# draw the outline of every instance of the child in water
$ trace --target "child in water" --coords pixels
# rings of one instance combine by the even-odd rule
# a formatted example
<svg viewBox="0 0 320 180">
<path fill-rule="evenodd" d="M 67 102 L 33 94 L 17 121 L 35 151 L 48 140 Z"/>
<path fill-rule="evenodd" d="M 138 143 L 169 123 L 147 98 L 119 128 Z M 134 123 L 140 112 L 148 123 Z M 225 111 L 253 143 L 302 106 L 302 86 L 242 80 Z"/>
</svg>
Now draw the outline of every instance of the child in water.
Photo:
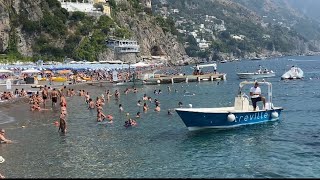
<svg viewBox="0 0 320 180">
<path fill-rule="evenodd" d="M 66 118 L 66 115 L 62 112 L 61 111 L 60 118 L 59 128 L 58 131 L 62 130 L 61 131 L 62 133 L 66 133 L 67 126 L 65 118 Z"/>
</svg>

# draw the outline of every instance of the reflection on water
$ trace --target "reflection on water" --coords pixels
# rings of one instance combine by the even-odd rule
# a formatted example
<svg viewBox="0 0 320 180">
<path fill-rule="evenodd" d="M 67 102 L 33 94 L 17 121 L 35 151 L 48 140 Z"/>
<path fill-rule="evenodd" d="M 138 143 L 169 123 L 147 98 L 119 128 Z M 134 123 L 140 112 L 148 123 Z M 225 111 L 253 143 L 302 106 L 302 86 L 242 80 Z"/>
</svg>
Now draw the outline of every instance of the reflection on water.
<svg viewBox="0 0 320 180">
<path fill-rule="evenodd" d="M 281 81 L 280 76 L 285 72 L 286 66 L 297 65 L 305 71 L 320 71 L 320 61 L 302 61 L 292 62 L 284 58 L 277 60 L 249 61 L 218 64 L 218 71 L 227 73 L 227 81 L 215 82 L 200 82 L 163 85 L 140 86 L 138 93 L 122 94 L 119 101 L 115 101 L 113 96 L 104 108 L 104 114 L 113 114 L 114 124 L 100 125 L 96 123 L 96 112 L 88 110 L 83 98 L 77 96 L 68 99 L 68 131 L 66 135 L 61 135 L 53 122 L 58 119 L 58 109 L 46 112 L 30 112 L 27 106 L 11 105 L 0 113 L 11 114 L 7 118 L 3 116 L 0 122 L 5 122 L 13 116 L 12 122 L 1 125 L 6 128 L 8 137 L 19 142 L 9 145 L 0 145 L 0 153 L 7 161 L 1 165 L 1 172 L 7 177 L 28 177 L 39 178 L 43 177 L 66 178 L 76 177 L 85 178 L 148 178 L 153 177 L 182 178 L 193 177 L 197 178 L 242 177 L 263 178 L 286 177 L 319 177 L 320 155 L 318 148 L 320 143 L 318 139 L 318 118 L 320 114 L 318 102 L 316 100 L 320 94 L 316 90 L 320 88 L 317 80 L 310 80 L 307 72 L 305 80 L 287 81 Z M 253 71 L 260 65 L 276 71 L 276 77 L 268 78 L 273 84 L 273 105 L 285 107 L 280 121 L 223 130 L 210 129 L 193 132 L 189 132 L 177 114 L 167 115 L 167 110 L 178 107 L 178 102 L 182 102 L 184 107 L 191 103 L 194 108 L 201 107 L 216 107 L 232 105 L 240 81 L 235 73 L 239 71 Z M 145 113 L 136 105 L 138 100 L 142 98 L 145 93 L 149 96 L 160 101 L 161 109 L 159 113 L 152 111 L 155 107 L 154 102 L 148 103 L 150 110 Z M 112 93 L 117 89 L 123 92 L 126 87 L 116 86 L 100 87 L 96 86 L 78 87 L 89 91 L 93 99 L 110 89 Z M 126 113 L 133 117 L 140 110 L 141 118 L 137 120 L 138 125 L 127 129 L 123 126 L 126 119 Z M 124 112 L 119 112 L 118 104 L 123 104 Z M 156 95 L 152 91 L 161 89 L 162 94 Z M 185 67 L 185 73 L 191 73 L 191 68 Z M 169 85 L 172 92 L 166 91 Z M 293 57 L 298 60 L 304 57 Z M 311 74 L 317 78 L 319 74 Z M 196 95 L 186 96 L 190 93 Z"/>
</svg>

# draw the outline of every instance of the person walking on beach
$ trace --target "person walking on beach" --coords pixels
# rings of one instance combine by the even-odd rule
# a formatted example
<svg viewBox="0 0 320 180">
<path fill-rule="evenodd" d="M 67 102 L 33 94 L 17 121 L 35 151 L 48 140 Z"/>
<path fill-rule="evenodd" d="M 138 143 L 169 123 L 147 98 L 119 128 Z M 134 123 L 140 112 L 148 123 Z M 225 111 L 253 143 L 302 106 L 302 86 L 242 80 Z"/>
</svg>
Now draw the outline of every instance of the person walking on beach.
<svg viewBox="0 0 320 180">
<path fill-rule="evenodd" d="M 1 145 L 3 143 L 12 143 L 12 141 L 10 140 L 5 138 L 5 130 L 4 129 L 0 129 L 0 141 Z"/>
</svg>

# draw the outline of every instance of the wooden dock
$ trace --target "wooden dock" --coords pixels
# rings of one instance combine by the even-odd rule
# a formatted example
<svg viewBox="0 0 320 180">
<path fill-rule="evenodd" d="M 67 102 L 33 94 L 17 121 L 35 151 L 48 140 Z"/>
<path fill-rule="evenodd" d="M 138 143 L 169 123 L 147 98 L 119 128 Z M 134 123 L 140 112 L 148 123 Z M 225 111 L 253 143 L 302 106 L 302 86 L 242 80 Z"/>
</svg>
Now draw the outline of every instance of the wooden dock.
<svg viewBox="0 0 320 180">
<path fill-rule="evenodd" d="M 138 85 L 147 85 L 164 84 L 168 84 L 179 83 L 186 82 L 184 83 L 193 82 L 212 81 L 226 80 L 226 74 L 220 74 L 208 73 L 210 74 L 198 75 L 171 75 L 173 76 L 168 75 L 154 74 L 154 77 L 152 78 L 147 79 L 143 80 L 139 79 L 136 83 L 130 82 L 124 82 L 123 84 L 114 82 L 106 81 L 94 81 L 86 82 L 86 84 L 91 85 L 102 85 L 108 84 L 121 85 L 131 85 L 129 84 Z"/>
<path fill-rule="evenodd" d="M 154 78 L 152 78 L 144 80 L 145 82 L 145 84 L 169 84 L 185 82 L 187 83 L 190 82 L 212 81 L 225 80 L 226 80 L 226 74 L 221 74 L 209 73 L 211 74 L 197 75 L 183 75 L 165 76 L 157 76 L 156 74 Z"/>
</svg>

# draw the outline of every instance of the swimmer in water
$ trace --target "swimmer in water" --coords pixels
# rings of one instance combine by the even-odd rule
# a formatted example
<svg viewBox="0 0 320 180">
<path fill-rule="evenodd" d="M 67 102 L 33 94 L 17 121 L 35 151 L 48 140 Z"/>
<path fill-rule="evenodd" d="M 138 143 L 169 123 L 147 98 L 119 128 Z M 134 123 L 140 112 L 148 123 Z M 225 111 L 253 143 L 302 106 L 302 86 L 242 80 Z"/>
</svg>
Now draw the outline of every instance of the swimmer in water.
<svg viewBox="0 0 320 180">
<path fill-rule="evenodd" d="M 104 113 L 103 114 L 101 109 L 98 109 L 97 114 L 97 121 L 99 122 L 103 122 L 101 121 L 105 120 L 106 116 Z"/>
<path fill-rule="evenodd" d="M 121 103 L 120 105 L 119 103 L 119 110 L 122 112 L 124 110 Z"/>
<path fill-rule="evenodd" d="M 154 111 L 159 112 L 160 112 L 161 109 L 159 105 L 156 105 L 156 109 L 155 107 Z"/>
<path fill-rule="evenodd" d="M 144 103 L 143 110 L 145 112 L 149 109 L 148 105 L 146 104 L 148 103 Z"/>
<path fill-rule="evenodd" d="M 88 109 L 94 109 L 95 108 L 95 104 L 93 100 L 90 98 L 89 101 Z"/>
<path fill-rule="evenodd" d="M 136 117 L 136 118 L 140 118 L 140 112 L 137 112 Z"/>
</svg>

